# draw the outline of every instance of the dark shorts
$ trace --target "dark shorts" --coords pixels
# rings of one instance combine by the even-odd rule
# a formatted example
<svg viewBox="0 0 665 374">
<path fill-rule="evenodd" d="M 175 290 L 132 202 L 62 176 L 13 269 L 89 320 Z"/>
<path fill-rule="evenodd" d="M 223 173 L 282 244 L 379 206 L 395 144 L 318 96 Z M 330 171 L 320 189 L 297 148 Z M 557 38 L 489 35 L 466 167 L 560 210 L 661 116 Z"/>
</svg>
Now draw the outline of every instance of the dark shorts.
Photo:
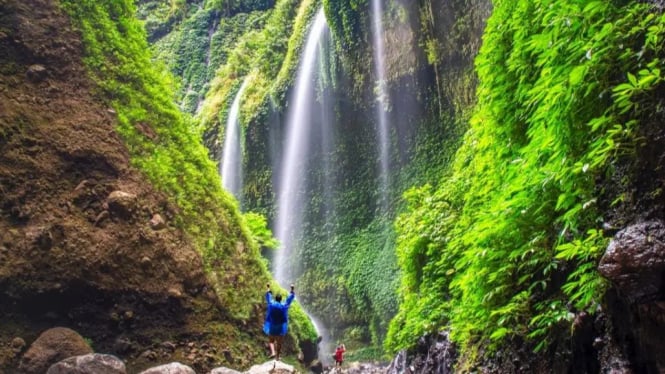
<svg viewBox="0 0 665 374">
<path fill-rule="evenodd" d="M 270 326 L 268 335 L 275 336 L 281 336 L 285 335 L 283 326 L 281 325 L 283 324 L 278 324 L 276 325 L 272 325 Z"/>
</svg>

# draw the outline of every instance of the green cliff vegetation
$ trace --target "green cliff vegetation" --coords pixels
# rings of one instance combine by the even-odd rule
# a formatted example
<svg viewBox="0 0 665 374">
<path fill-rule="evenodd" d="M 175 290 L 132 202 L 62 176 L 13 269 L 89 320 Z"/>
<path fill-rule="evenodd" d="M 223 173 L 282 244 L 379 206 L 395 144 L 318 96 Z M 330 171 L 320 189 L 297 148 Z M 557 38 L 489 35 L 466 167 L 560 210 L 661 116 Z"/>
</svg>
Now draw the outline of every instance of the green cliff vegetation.
<svg viewBox="0 0 665 374">
<path fill-rule="evenodd" d="M 131 0 L 110 2 L 78 1 L 63 1 L 62 5 L 72 18 L 74 24 L 81 32 L 85 49 L 85 62 L 92 78 L 98 86 L 98 93 L 116 113 L 118 120 L 117 130 L 124 139 L 132 159 L 132 163 L 145 173 L 155 186 L 166 193 L 179 210 L 173 215 L 177 225 L 184 230 L 202 255 L 208 276 L 224 309 L 235 319 L 254 322 L 257 304 L 262 302 L 265 283 L 270 279 L 265 262 L 259 254 L 259 245 L 274 245 L 263 218 L 252 214 L 244 216 L 239 212 L 236 201 L 222 189 L 216 166 L 209 158 L 191 119 L 178 110 L 173 100 L 172 79 L 162 66 L 153 63 L 142 25 L 135 18 L 135 8 Z M 296 340 L 315 340 L 315 333 L 305 314 L 296 307 L 293 314 Z"/>
<path fill-rule="evenodd" d="M 625 182 L 616 177 L 618 163 L 634 155 L 639 146 L 641 129 L 652 125 L 660 105 L 652 94 L 664 88 L 661 72 L 665 18 L 646 3 L 618 1 L 496 1 L 475 66 L 479 76 L 478 101 L 469 129 L 449 169 L 436 188 L 427 185 L 409 190 L 404 196 L 410 208 L 396 220 L 399 264 L 402 272 L 399 313 L 391 323 L 385 346 L 391 352 L 414 345 L 422 334 L 449 328 L 453 340 L 461 345 L 463 356 L 472 360 L 474 349 L 494 348 L 514 338 L 525 338 L 536 352 L 569 335 L 575 312 L 595 312 L 600 304 L 606 285 L 595 269 L 610 237 L 602 229 L 607 210 L 622 205 L 629 196 L 620 192 Z"/>
<path fill-rule="evenodd" d="M 384 22 L 390 37 L 400 41 L 388 47 L 391 89 L 401 95 L 392 109 L 396 130 L 393 134 L 395 144 L 404 143 L 405 150 L 394 149 L 391 157 L 395 160 L 389 212 L 380 212 L 377 202 L 379 181 L 376 174 L 373 85 L 371 81 L 373 61 L 367 41 L 370 31 L 369 2 L 323 1 L 323 5 L 332 34 L 332 45 L 324 45 L 320 98 L 328 97 L 337 127 L 333 136 L 337 140 L 329 157 L 335 169 L 330 178 L 343 186 L 329 186 L 320 170 L 311 170 L 302 249 L 297 255 L 302 265 L 297 282 L 304 302 L 312 313 L 322 320 L 335 338 L 346 341 L 358 357 L 379 356 L 389 321 L 397 311 L 398 273 L 394 234 L 392 227 L 393 212 L 403 205 L 399 198 L 401 192 L 416 184 L 436 181 L 453 153 L 465 128 L 470 94 L 475 81 L 470 62 L 476 53 L 471 41 L 479 39 L 482 14 L 476 10 L 459 22 L 420 23 L 427 4 L 409 6 L 390 1 Z M 241 101 L 241 120 L 245 135 L 243 207 L 261 212 L 274 220 L 273 166 L 269 146 L 274 141 L 270 132 L 285 118 L 288 91 L 293 84 L 306 31 L 319 4 L 314 1 L 297 2 L 285 0 L 277 2 L 263 29 L 251 31 L 239 37 L 225 64 L 220 67 L 198 115 L 206 138 L 212 149 L 219 147 L 228 110 L 242 81 L 248 79 L 248 84 Z M 435 61 L 428 61 L 420 47 L 428 39 L 441 38 L 441 43 L 464 45 L 462 52 L 441 53 Z M 433 65 L 440 74 L 456 74 L 438 89 L 428 71 Z M 431 17 L 449 13 L 464 13 L 466 8 L 456 2 L 454 8 L 437 8 Z M 324 155 L 314 152 L 310 156 L 314 165 Z M 324 197 L 326 186 L 335 190 L 332 196 Z M 459 30 L 475 30 L 475 39 Z M 419 106 L 427 107 L 423 115 L 412 109 Z M 334 215 L 325 214 L 326 206 L 334 207 Z M 359 352 L 355 349 L 368 346 L 368 350 Z"/>
<path fill-rule="evenodd" d="M 138 5 L 138 17 L 144 20 L 156 59 L 165 63 L 177 80 L 176 100 L 183 111 L 193 113 L 197 110 L 207 91 L 217 69 L 226 62 L 228 56 L 241 36 L 253 30 L 260 30 L 272 12 L 272 1 L 261 0 L 253 2 L 206 1 L 199 3 L 182 3 L 177 6 L 157 1 L 144 1 Z"/>
<path fill-rule="evenodd" d="M 317 9 L 316 1 L 281 0 L 277 2 L 267 18 L 262 29 L 252 30 L 238 38 L 237 42 L 229 52 L 227 60 L 218 70 L 197 116 L 199 126 L 210 149 L 219 152 L 223 139 L 223 130 L 231 104 L 243 81 L 247 79 L 248 85 L 241 100 L 240 115 L 244 136 L 244 147 L 243 162 L 245 171 L 244 180 L 243 203 L 246 209 L 259 212 L 272 219 L 274 194 L 272 186 L 271 175 L 272 162 L 270 157 L 268 133 L 272 124 L 270 118 L 281 111 L 284 104 L 286 91 L 292 84 L 299 61 L 299 57 L 306 35 L 307 28 Z"/>
<path fill-rule="evenodd" d="M 243 206 L 274 220 L 274 201 L 275 129 L 282 130 L 301 50 L 314 13 L 322 6 L 332 35 L 320 77 L 319 100 L 329 100 L 336 127 L 334 148 L 327 156 L 336 169 L 329 177 L 320 170 L 308 170 L 310 181 L 298 280 L 303 302 L 332 329 L 333 337 L 349 342 L 358 357 L 378 355 L 414 346 L 422 334 L 449 329 L 465 360 L 472 361 L 479 349 L 496 349 L 506 342 L 525 339 L 530 349 L 541 351 L 567 336 L 576 313 L 597 311 L 606 286 L 594 269 L 611 235 L 605 232 L 606 212 L 631 199 L 616 167 L 635 153 L 643 127 L 651 125 L 659 108 L 650 94 L 662 88 L 661 72 L 663 21 L 647 3 L 616 1 L 501 1 L 459 0 L 383 1 L 388 85 L 391 102 L 391 184 L 387 212 L 380 207 L 377 169 L 374 67 L 369 0 L 279 0 L 273 4 L 246 2 L 243 12 L 225 2 L 182 5 L 160 13 L 144 8 L 156 53 L 181 80 L 178 97 L 182 107 L 193 112 L 205 92 L 194 126 L 214 153 L 220 149 L 227 112 L 243 80 L 249 81 L 241 102 L 244 177 Z M 335 183 L 333 194 L 327 198 L 323 182 L 327 176 Z M 319 149 L 310 155 L 314 161 L 325 156 Z"/>
<path fill-rule="evenodd" d="M 283 96 L 294 78 L 300 50 L 304 41 L 306 28 L 317 8 L 314 0 L 283 0 L 277 2 L 262 29 L 254 30 L 242 35 L 229 53 L 226 63 L 220 67 L 211 85 L 200 113 L 202 125 L 207 132 L 223 123 L 234 96 L 243 79 L 249 79 L 249 86 L 244 95 L 241 107 L 243 125 L 259 120 L 264 120 L 270 109 L 270 103 L 283 103 Z"/>
<path fill-rule="evenodd" d="M 397 311 L 398 301 L 396 296 L 399 281 L 393 224 L 394 214 L 406 208 L 401 194 L 412 186 L 427 183 L 437 183 L 454 153 L 467 126 L 475 83 L 475 74 L 472 65 L 487 8 L 483 2 L 456 2 L 436 3 L 424 1 L 417 4 L 395 1 L 386 1 L 384 19 L 388 86 L 392 104 L 388 115 L 391 129 L 391 182 L 388 211 L 382 212 L 376 201 L 379 190 L 375 162 L 376 135 L 371 129 L 376 126 L 372 52 L 366 41 L 371 37 L 368 1 L 323 1 L 339 61 L 339 75 L 346 78 L 339 81 L 334 95 L 342 97 L 336 107 L 336 119 L 342 129 L 335 154 L 336 180 L 348 181 L 334 198 L 335 214 L 331 236 L 325 229 L 311 229 L 306 256 L 309 267 L 303 277 L 314 295 L 327 295 L 335 301 L 332 306 L 313 299 L 309 304 L 322 316 L 334 316 L 329 322 L 335 329 L 334 334 L 344 341 L 358 342 L 373 347 L 367 352 L 352 352 L 352 356 L 381 355 L 388 324 Z M 436 45 L 441 50 L 435 60 L 428 59 L 426 45 Z M 447 77 L 445 83 L 437 84 L 436 75 Z M 456 45 L 460 48 L 444 50 L 443 45 Z"/>
</svg>

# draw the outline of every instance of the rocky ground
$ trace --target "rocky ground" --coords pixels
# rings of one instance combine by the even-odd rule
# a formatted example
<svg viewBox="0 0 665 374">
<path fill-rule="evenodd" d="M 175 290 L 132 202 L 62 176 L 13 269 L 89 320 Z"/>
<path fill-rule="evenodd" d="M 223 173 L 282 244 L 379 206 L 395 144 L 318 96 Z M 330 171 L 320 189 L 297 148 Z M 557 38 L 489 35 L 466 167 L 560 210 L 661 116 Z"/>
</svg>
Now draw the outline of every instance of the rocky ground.
<svg viewBox="0 0 665 374">
<path fill-rule="evenodd" d="M 131 373 L 148 374 L 292 374 L 304 372 L 300 365 L 300 369 L 281 361 L 271 360 L 254 365 L 244 371 L 239 371 L 229 367 L 213 365 L 210 369 L 197 369 L 179 362 L 171 362 L 164 364 L 153 364 L 144 369 L 128 368 L 125 361 L 114 355 L 102 353 L 94 353 L 88 341 L 71 328 L 57 327 L 46 330 L 33 342 L 28 347 L 22 338 L 16 337 L 10 343 L 11 350 L 18 355 L 16 367 L 7 373 L 38 374 L 123 374 Z M 323 372 L 328 373 L 361 374 L 385 373 L 385 368 L 379 365 L 351 363 L 345 364 L 343 368 L 332 370 L 326 368 Z M 165 348 L 175 350 L 177 346 L 173 345 Z M 314 368 L 314 372 L 322 372 Z M 0 374 L 6 373 L 1 369 Z"/>
<path fill-rule="evenodd" d="M 65 328 L 54 328 L 46 331 L 32 344 L 22 357 L 17 370 L 24 374 L 125 374 L 129 373 L 124 362 L 116 356 L 107 354 L 93 353 L 91 348 L 84 339 L 73 330 Z M 139 374 L 196 374 L 195 370 L 191 367 L 178 362 L 173 362 L 166 364 L 153 366 L 139 372 Z M 295 369 L 290 365 L 275 361 L 271 361 L 260 365 L 253 366 L 244 374 L 285 373 L 294 373 Z M 218 367 L 206 372 L 213 374 L 242 374 L 238 371 L 224 367 Z"/>
</svg>

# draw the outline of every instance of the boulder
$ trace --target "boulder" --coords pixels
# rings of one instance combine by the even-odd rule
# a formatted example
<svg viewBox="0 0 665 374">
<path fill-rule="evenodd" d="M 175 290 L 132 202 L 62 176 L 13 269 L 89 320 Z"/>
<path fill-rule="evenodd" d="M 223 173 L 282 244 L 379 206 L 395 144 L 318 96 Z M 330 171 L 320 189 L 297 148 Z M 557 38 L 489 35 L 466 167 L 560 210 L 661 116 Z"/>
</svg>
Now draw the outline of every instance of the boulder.
<svg viewBox="0 0 665 374">
<path fill-rule="evenodd" d="M 307 340 L 303 340 L 299 343 L 299 347 L 302 353 L 302 357 L 301 361 L 305 363 L 311 363 L 318 358 L 318 345 L 321 340 L 321 336 L 317 341 Z"/>
<path fill-rule="evenodd" d="M 23 350 L 26 345 L 26 343 L 23 339 L 19 337 L 15 337 L 11 342 L 10 345 L 13 352 L 18 354 L 19 353 Z"/>
<path fill-rule="evenodd" d="M 318 360 L 313 360 L 315 361 L 312 361 L 308 368 L 312 373 L 319 374 L 323 372 L 323 364 L 322 362 Z"/>
<path fill-rule="evenodd" d="M 93 353 L 92 349 L 78 333 L 68 328 L 61 327 L 57 327 L 45 331 L 35 340 L 27 351 L 23 356 L 19 364 L 19 370 L 26 374 L 43 374 L 53 364 L 69 357 Z"/>
<path fill-rule="evenodd" d="M 29 67 L 26 73 L 27 79 L 31 82 L 36 83 L 40 82 L 46 78 L 47 76 L 47 70 L 43 65 L 35 64 Z"/>
<path fill-rule="evenodd" d="M 154 231 L 160 230 L 166 228 L 166 224 L 164 220 L 160 214 L 154 214 L 150 221 L 150 226 Z"/>
<path fill-rule="evenodd" d="M 269 361 L 259 365 L 252 366 L 249 370 L 244 372 L 244 374 L 291 374 L 296 372 L 293 366 L 284 363 L 280 361 Z"/>
<path fill-rule="evenodd" d="M 45 374 L 126 374 L 125 364 L 118 358 L 112 355 L 104 354 L 88 354 L 78 356 L 70 357 L 57 363 L 52 365 Z"/>
<path fill-rule="evenodd" d="M 224 367 L 219 367 L 210 371 L 209 374 L 241 374 L 241 372 L 231 369 Z"/>
<path fill-rule="evenodd" d="M 135 194 L 129 193 L 122 191 L 117 190 L 112 192 L 108 195 L 106 203 L 107 203 L 109 211 L 113 214 L 122 218 L 127 219 L 131 217 L 136 210 L 137 201 L 137 197 Z"/>
<path fill-rule="evenodd" d="M 395 374 L 409 372 L 451 374 L 455 372 L 453 367 L 457 359 L 457 350 L 450 340 L 448 331 L 440 331 L 439 333 L 433 334 L 428 334 L 420 337 L 414 350 L 408 352 L 405 350 L 400 351 L 387 368 L 382 368 L 375 366 L 380 372 L 388 374 Z M 358 368 L 354 370 L 349 370 L 349 373 L 370 373 L 369 369 Z"/>
<path fill-rule="evenodd" d="M 599 264 L 598 269 L 601 274 L 613 283 L 620 295 L 632 303 L 647 302 L 657 300 L 662 300 L 665 293 L 665 288 L 663 283 L 665 279 L 665 224 L 660 221 L 647 221 L 630 226 L 618 232 L 611 241 Z"/>
<path fill-rule="evenodd" d="M 140 374 L 196 374 L 196 372 L 190 367 L 177 362 L 167 364 L 151 368 L 141 372 Z"/>
</svg>

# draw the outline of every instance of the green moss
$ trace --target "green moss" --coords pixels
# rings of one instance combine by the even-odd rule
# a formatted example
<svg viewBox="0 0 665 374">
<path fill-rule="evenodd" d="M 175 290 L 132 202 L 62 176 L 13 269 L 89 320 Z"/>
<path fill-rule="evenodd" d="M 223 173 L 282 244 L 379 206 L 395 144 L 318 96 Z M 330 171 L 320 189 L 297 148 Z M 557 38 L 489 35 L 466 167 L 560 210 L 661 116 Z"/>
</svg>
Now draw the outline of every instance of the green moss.
<svg viewBox="0 0 665 374">
<path fill-rule="evenodd" d="M 600 201 L 613 201 L 615 197 L 606 195 L 613 171 L 612 164 L 623 157 L 630 157 L 638 128 L 650 123 L 659 101 L 652 95 L 664 85 L 658 65 L 664 53 L 656 44 L 665 35 L 665 18 L 644 3 L 573 1 L 495 1 L 476 66 L 480 81 L 478 103 L 469 129 L 451 167 L 438 188 L 421 187 L 405 193 L 410 209 L 396 220 L 399 264 L 402 270 L 400 311 L 390 326 L 386 347 L 391 352 L 414 345 L 420 334 L 450 328 L 452 339 L 462 346 L 462 357 L 474 357 L 479 345 L 493 349 L 510 337 L 527 338 L 535 349 L 547 348 L 553 332 L 571 323 L 572 312 L 580 310 L 595 312 L 605 286 L 595 267 L 608 239 L 601 229 Z"/>
</svg>

